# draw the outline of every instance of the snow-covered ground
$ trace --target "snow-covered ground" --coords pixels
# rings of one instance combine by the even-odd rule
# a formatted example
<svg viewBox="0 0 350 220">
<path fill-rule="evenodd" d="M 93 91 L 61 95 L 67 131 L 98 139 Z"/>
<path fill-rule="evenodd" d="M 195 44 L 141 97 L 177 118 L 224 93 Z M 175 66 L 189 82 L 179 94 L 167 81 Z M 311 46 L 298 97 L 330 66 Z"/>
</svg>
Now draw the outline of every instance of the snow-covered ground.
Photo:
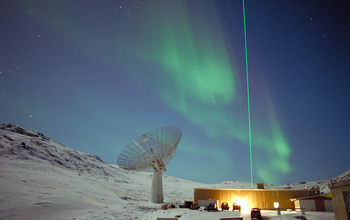
<svg viewBox="0 0 350 220">
<path fill-rule="evenodd" d="M 12 124 L 0 126 L 0 219 L 113 219 L 121 219 L 126 220 L 137 219 L 154 220 L 158 217 L 173 217 L 178 216 L 182 220 L 197 220 L 201 219 L 218 220 L 223 217 L 241 216 L 245 219 L 250 219 L 250 213 L 228 212 L 210 212 L 176 208 L 175 209 L 161 210 L 161 204 L 148 203 L 153 173 L 128 171 L 122 169 L 115 165 L 105 163 L 97 156 L 80 152 L 62 145 L 39 133 L 21 128 Z M 193 188 L 250 188 L 250 183 L 238 181 L 226 181 L 216 184 L 204 184 L 163 175 L 164 202 L 178 206 L 186 200 L 193 200 Z M 282 212 L 279 217 L 275 211 L 262 211 L 262 215 L 267 219 L 279 219 L 288 220 L 301 215 L 297 212 Z M 316 181 L 314 182 L 302 182 L 290 184 L 295 189 L 318 186 L 326 194 L 329 190 L 327 186 L 328 181 Z M 306 220 L 330 220 L 335 219 L 333 212 L 306 212 Z M 265 188 L 284 188 L 288 186 L 269 186 Z"/>
</svg>

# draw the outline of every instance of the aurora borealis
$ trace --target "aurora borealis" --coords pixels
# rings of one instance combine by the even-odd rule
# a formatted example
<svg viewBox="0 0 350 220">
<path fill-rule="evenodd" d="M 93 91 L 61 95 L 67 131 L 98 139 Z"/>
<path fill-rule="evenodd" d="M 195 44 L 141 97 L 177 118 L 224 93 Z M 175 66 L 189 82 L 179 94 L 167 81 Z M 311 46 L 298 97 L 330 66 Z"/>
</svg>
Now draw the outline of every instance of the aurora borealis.
<svg viewBox="0 0 350 220">
<path fill-rule="evenodd" d="M 0 123 L 13 123 L 28 129 L 38 131 L 67 146 L 88 153 L 93 153 L 109 163 L 114 163 L 119 153 L 130 141 L 143 133 L 156 128 L 171 125 L 179 127 L 183 135 L 176 154 L 168 166 L 165 174 L 201 182 L 210 183 L 232 180 L 250 181 L 247 99 L 242 6 L 242 1 L 54 1 L 24 1 L 0 2 L 2 13 L 0 87 L 2 95 L 0 102 Z M 251 120 L 254 182 L 283 183 L 290 181 L 328 179 L 346 171 L 350 126 L 349 105 L 349 45 L 343 32 L 346 27 L 342 11 L 338 11 L 336 17 L 330 16 L 336 12 L 325 10 L 330 7 L 325 3 L 282 3 L 278 1 L 270 1 L 263 4 L 246 1 L 247 36 L 249 67 Z M 331 7 L 335 11 L 348 6 L 339 4 Z"/>
</svg>

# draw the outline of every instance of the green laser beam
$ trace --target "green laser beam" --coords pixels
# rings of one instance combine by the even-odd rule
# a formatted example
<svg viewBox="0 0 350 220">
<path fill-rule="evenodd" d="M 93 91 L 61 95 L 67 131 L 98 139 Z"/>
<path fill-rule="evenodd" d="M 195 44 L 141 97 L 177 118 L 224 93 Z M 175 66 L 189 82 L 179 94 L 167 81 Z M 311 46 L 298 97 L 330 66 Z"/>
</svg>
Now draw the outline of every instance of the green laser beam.
<svg viewBox="0 0 350 220">
<path fill-rule="evenodd" d="M 226 139 L 248 144 L 246 120 L 240 116 L 247 109 L 241 101 L 241 87 L 238 67 L 232 53 L 227 50 L 234 41 L 226 40 L 218 15 L 212 13 L 212 8 L 216 6 L 214 1 L 199 1 L 194 12 L 186 0 L 181 0 L 174 4 L 169 1 L 158 1 L 157 5 L 149 1 L 142 1 L 142 6 L 149 10 L 140 10 L 133 16 L 115 13 L 110 20 L 114 28 L 106 24 L 104 10 L 97 10 L 95 16 L 89 17 L 88 22 L 85 11 L 77 10 L 86 3 L 75 4 L 67 10 L 61 6 L 63 1 L 54 1 L 55 4 L 43 5 L 35 1 L 16 0 L 15 5 L 24 13 L 35 10 L 31 17 L 37 25 L 42 25 L 58 33 L 73 45 L 72 49 L 88 55 L 92 60 L 114 71 L 118 71 L 130 83 L 137 82 L 146 90 L 151 92 L 158 101 L 163 101 L 170 113 L 177 113 L 187 122 L 203 131 L 204 135 L 211 140 Z M 254 157 L 254 161 L 260 166 L 254 166 L 254 174 L 266 183 L 280 184 L 281 175 L 287 174 L 293 171 L 289 159 L 292 153 L 292 149 L 283 130 L 267 84 L 259 83 L 265 92 L 261 94 L 255 94 L 262 102 L 256 103 L 259 107 L 259 115 L 250 121 L 250 102 L 248 101 L 249 122 L 254 126 L 254 139 L 250 138 L 250 146 L 254 145 L 254 153 L 265 156 Z M 206 157 L 216 163 L 220 159 L 220 166 L 225 167 L 232 161 L 231 155 L 219 152 Z M 202 151 L 202 144 L 195 143 L 179 149 L 194 156 L 198 150 Z M 115 108 L 109 100 L 114 100 L 116 96 L 112 93 L 104 97 L 103 103 L 108 103 L 108 108 Z M 118 80 L 119 74 L 106 75 L 100 77 L 108 77 L 112 80 Z M 253 164 L 251 155 L 250 160 L 251 173 L 253 178 Z M 100 111 L 100 105 L 95 105 L 94 111 Z M 50 109 L 43 109 L 47 115 L 51 114 Z M 204 145 L 210 150 L 211 145 L 209 141 Z M 264 78 L 264 73 L 262 69 L 258 76 Z M 84 81 L 84 87 L 92 84 L 88 81 Z M 90 34 L 81 31 L 81 27 L 85 28 Z M 85 50 L 87 41 L 91 50 Z M 123 111 L 127 109 L 127 105 L 119 108 Z M 248 80 L 248 62 L 246 62 L 247 78 Z M 92 19 L 95 25 L 87 25 Z M 130 25 L 126 25 L 123 19 L 127 19 Z M 246 43 L 246 61 L 247 59 L 247 41 Z M 247 86 L 249 100 L 249 86 Z M 75 25 L 66 26 L 71 23 Z"/>
<path fill-rule="evenodd" d="M 251 181 L 251 187 L 253 190 L 253 171 L 252 164 L 253 166 L 252 159 L 252 150 L 251 131 L 251 126 L 250 113 L 250 109 L 249 90 L 249 83 L 248 70 L 248 66 L 247 47 L 247 39 L 246 26 L 245 11 L 245 7 L 244 0 L 242 0 L 243 2 L 243 11 L 244 29 L 245 48 L 245 54 L 246 68 L 247 86 L 247 90 L 248 108 L 248 117 L 249 129 L 248 127 L 249 133 L 249 139 L 250 157 L 250 163 Z"/>
</svg>

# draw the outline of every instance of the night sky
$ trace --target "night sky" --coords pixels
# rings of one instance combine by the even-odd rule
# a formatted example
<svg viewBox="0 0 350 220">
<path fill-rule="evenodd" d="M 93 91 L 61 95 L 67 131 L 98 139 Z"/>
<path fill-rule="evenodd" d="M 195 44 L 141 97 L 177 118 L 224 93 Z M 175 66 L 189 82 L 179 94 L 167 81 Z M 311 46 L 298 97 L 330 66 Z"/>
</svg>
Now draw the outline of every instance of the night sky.
<svg viewBox="0 0 350 220">
<path fill-rule="evenodd" d="M 250 150 L 243 8 L 243 2 L 239 0 L 201 1 L 160 0 L 146 1 L 73 1 L 40 1 L 19 0 L 0 2 L 0 123 L 13 123 L 30 130 L 37 131 L 69 147 L 83 152 L 95 154 L 108 163 L 115 164 L 119 153 L 135 138 L 158 127 L 177 126 L 182 130 L 182 137 L 175 155 L 168 165 L 166 175 L 207 183 L 216 183 L 226 180 L 250 181 Z M 253 182 L 263 182 L 267 184 L 285 184 L 289 182 L 322 180 L 332 178 L 350 169 L 350 5 L 349 1 L 272 1 L 245 1 L 247 40 L 252 155 L 253 159 Z"/>
</svg>

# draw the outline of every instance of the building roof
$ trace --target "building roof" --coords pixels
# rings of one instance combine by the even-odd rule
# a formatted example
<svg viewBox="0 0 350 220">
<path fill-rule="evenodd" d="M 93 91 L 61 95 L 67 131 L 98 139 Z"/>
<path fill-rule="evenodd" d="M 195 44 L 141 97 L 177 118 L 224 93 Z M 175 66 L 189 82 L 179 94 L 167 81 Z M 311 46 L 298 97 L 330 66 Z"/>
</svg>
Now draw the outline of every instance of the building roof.
<svg viewBox="0 0 350 220">
<path fill-rule="evenodd" d="M 291 199 L 291 201 L 300 200 L 305 200 L 318 199 L 316 198 L 327 200 L 331 200 L 331 197 L 320 195 L 316 195 L 312 196 L 300 197 Z"/>
<path fill-rule="evenodd" d="M 329 181 L 332 183 L 332 184 L 340 182 L 343 182 L 349 180 L 350 182 L 350 170 L 347 171 L 336 177 L 335 177 Z"/>
<path fill-rule="evenodd" d="M 257 189 L 244 189 L 238 188 L 240 189 L 230 188 L 193 188 L 196 190 L 224 190 L 231 191 L 229 190 L 246 191 L 254 191 L 258 192 L 267 191 L 319 191 L 319 189 L 288 189 Z"/>
</svg>

